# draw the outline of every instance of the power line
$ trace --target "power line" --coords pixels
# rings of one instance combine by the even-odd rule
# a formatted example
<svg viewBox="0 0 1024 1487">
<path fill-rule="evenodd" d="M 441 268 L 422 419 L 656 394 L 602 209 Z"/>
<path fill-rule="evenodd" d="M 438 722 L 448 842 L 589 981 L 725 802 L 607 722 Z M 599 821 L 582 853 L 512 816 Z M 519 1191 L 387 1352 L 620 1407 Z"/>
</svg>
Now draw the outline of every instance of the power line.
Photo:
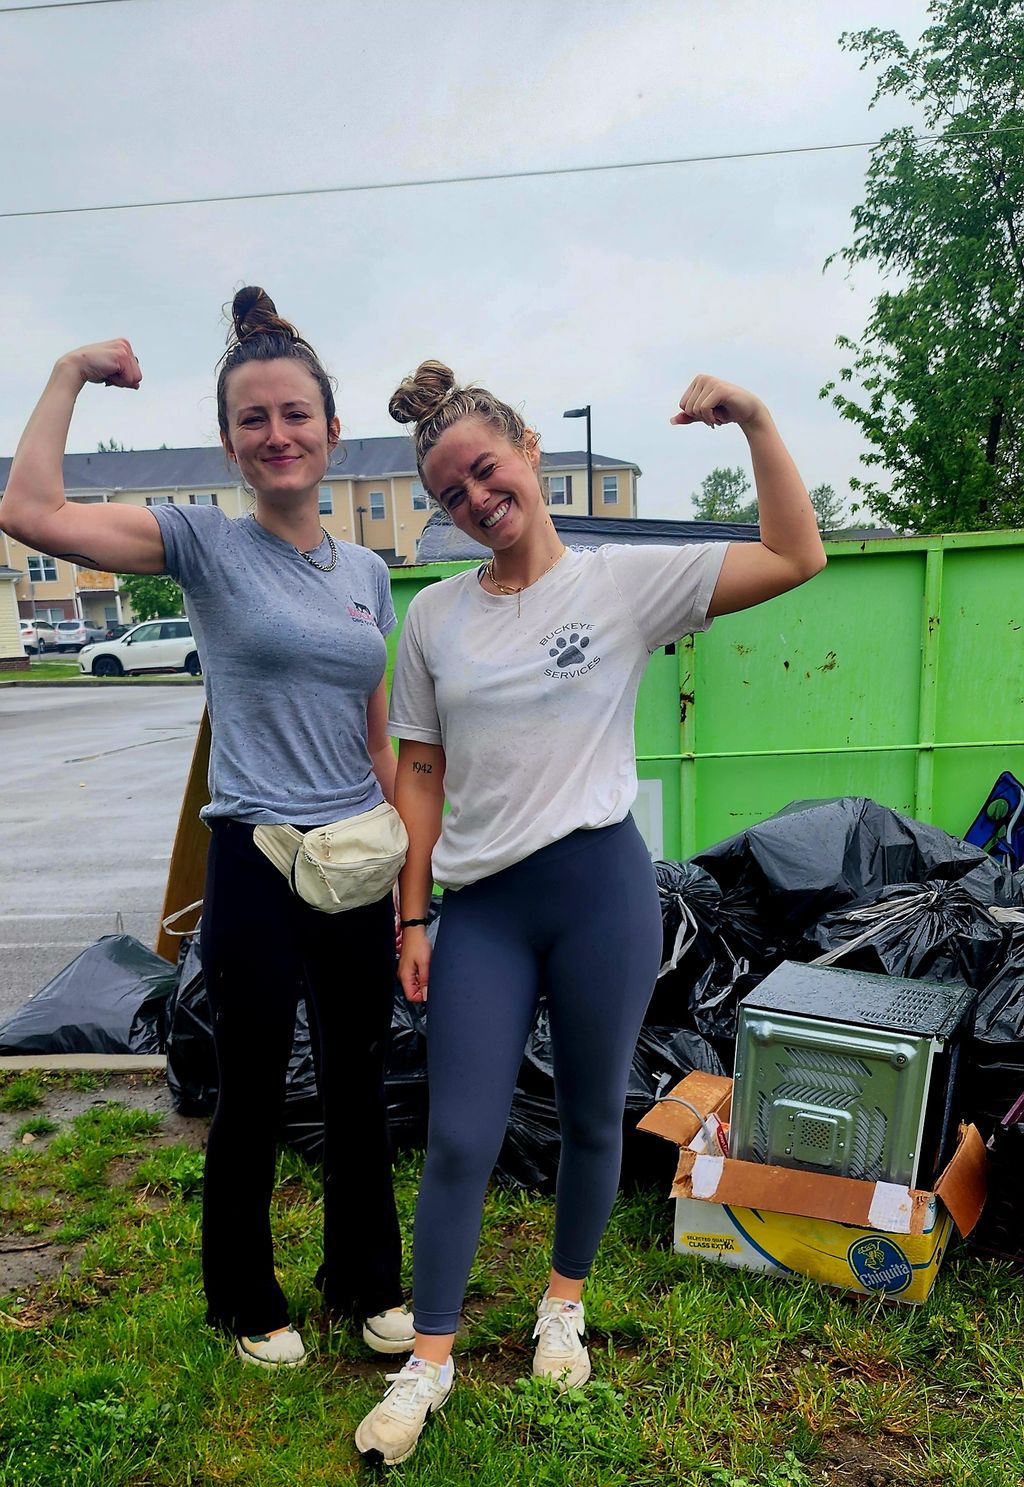
<svg viewBox="0 0 1024 1487">
<path fill-rule="evenodd" d="M 428 187 L 556 177 L 806 154 L 876 147 L 881 139 L 842 143 L 613 163 L 521 170 L 283 190 L 42 209 L 0 212 L 0 220 L 91 213 L 143 210 L 172 207 L 412 189 Z M 915 135 L 914 143 L 927 143 L 1024 132 L 1024 126 L 1006 126 L 951 135 Z M 68 0 L 68 3 L 119 3 L 119 0 Z"/>
<path fill-rule="evenodd" d="M 106 4 L 129 3 L 129 0 L 48 0 L 48 2 L 35 5 L 14 5 L 0 7 L 0 14 L 46 11 L 57 9 L 76 8 Z"/>
</svg>

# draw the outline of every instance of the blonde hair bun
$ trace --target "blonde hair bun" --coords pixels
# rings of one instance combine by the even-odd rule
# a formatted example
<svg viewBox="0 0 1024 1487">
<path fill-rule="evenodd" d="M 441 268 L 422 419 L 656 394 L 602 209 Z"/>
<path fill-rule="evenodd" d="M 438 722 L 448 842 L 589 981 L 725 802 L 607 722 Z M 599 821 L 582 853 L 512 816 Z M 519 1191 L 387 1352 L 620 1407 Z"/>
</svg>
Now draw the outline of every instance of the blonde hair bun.
<svg viewBox="0 0 1024 1487">
<path fill-rule="evenodd" d="M 420 364 L 413 375 L 404 379 L 389 401 L 389 411 L 392 418 L 399 423 L 421 423 L 430 418 L 441 408 L 456 388 L 455 376 L 451 369 L 439 361 L 429 360 Z"/>
</svg>

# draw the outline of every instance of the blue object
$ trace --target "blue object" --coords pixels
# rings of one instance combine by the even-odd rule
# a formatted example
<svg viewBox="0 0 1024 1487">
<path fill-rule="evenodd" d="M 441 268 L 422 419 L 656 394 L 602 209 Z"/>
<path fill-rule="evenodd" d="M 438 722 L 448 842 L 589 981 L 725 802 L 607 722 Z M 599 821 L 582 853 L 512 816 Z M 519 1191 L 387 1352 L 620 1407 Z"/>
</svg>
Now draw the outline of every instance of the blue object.
<svg viewBox="0 0 1024 1487">
<path fill-rule="evenodd" d="M 1011 772 L 1003 772 L 996 781 L 982 809 L 963 839 L 973 845 L 978 846 L 995 858 L 1004 860 L 1014 872 L 1024 866 L 1024 786 Z"/>
</svg>

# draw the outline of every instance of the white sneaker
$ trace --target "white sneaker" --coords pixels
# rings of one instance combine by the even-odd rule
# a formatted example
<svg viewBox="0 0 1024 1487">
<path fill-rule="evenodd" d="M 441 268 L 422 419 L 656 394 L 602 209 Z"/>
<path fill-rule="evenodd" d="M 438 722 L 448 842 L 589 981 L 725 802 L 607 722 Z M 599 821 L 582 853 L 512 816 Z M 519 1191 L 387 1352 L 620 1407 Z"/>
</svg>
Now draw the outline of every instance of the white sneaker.
<svg viewBox="0 0 1024 1487">
<path fill-rule="evenodd" d="M 580 1386 L 590 1377 L 591 1365 L 585 1341 L 583 1305 L 545 1296 L 537 1307 L 538 1320 L 533 1335 L 537 1340 L 532 1369 L 533 1375 L 551 1377 L 562 1390 Z"/>
<path fill-rule="evenodd" d="M 444 1405 L 454 1384 L 454 1367 L 450 1362 L 446 1367 L 417 1358 L 409 1361 L 399 1373 L 385 1375 L 390 1387 L 379 1404 L 366 1415 L 358 1427 L 355 1436 L 356 1448 L 373 1463 L 390 1466 L 403 1462 L 411 1455 L 429 1417 Z"/>
<path fill-rule="evenodd" d="M 305 1363 L 305 1351 L 300 1335 L 292 1325 L 269 1334 L 240 1336 L 236 1338 L 236 1351 L 243 1360 L 251 1364 L 271 1369 L 297 1367 Z"/>
<path fill-rule="evenodd" d="M 364 1342 L 374 1351 L 384 1354 L 395 1354 L 412 1351 L 415 1341 L 412 1313 L 408 1307 L 403 1305 L 366 1318 L 363 1325 L 362 1334 Z"/>
</svg>

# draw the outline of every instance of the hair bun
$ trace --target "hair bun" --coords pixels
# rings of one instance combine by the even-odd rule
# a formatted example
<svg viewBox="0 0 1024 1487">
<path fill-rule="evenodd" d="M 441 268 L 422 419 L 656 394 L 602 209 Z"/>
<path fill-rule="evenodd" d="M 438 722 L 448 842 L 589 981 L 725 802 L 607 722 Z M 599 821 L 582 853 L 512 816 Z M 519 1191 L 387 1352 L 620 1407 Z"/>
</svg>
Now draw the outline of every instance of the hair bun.
<svg viewBox="0 0 1024 1487">
<path fill-rule="evenodd" d="M 246 286 L 235 294 L 231 307 L 232 323 L 232 332 L 229 338 L 240 344 L 254 336 L 262 334 L 282 335 L 293 341 L 300 339 L 295 327 L 278 315 L 275 304 L 263 288 L 256 286 Z"/>
<path fill-rule="evenodd" d="M 436 413 L 456 388 L 455 376 L 449 367 L 439 361 L 429 360 L 422 363 L 411 377 L 405 378 L 389 401 L 389 411 L 393 419 L 400 423 L 421 423 Z"/>
</svg>

